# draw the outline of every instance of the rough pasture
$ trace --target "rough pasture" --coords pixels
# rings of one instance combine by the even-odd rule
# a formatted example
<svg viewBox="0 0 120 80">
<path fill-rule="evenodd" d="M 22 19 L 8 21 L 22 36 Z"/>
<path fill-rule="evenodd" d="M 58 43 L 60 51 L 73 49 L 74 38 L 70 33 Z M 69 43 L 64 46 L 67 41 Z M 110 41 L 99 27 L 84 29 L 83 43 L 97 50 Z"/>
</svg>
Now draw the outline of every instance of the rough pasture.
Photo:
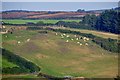
<svg viewBox="0 0 120 80">
<path fill-rule="evenodd" d="M 51 28 L 55 28 L 59 29 L 57 28 L 70 30 L 76 31 L 80 31 L 82 33 L 88 33 L 89 35 L 89 33 L 100 37 L 107 38 L 118 39 L 118 36 L 120 35 L 116 34 L 110 33 L 97 31 L 91 30 L 77 29 L 68 28 L 62 27 L 64 28 L 58 27 L 53 27 Z"/>
<path fill-rule="evenodd" d="M 21 56 L 35 63 L 40 66 L 42 70 L 40 71 L 46 74 L 60 77 L 67 76 L 69 75 L 75 77 L 95 77 L 93 78 L 100 77 L 114 77 L 117 75 L 118 69 L 118 65 L 117 67 L 118 61 L 118 57 L 114 57 L 117 55 L 112 53 L 105 50 L 104 50 L 90 40 L 86 41 L 89 45 L 88 46 L 84 45 L 80 46 L 81 45 L 77 44 L 78 40 L 75 40 L 75 35 L 69 34 L 65 34 L 70 36 L 68 37 L 64 37 L 62 40 L 61 35 L 63 33 L 57 33 L 57 36 L 55 32 L 50 31 L 49 30 L 47 34 L 42 34 L 36 31 L 18 31 L 12 34 L 4 34 L 3 36 L 3 40 L 4 44 L 3 47 L 11 51 L 16 54 Z M 17 44 L 13 45 L 12 41 L 17 41 L 19 40 L 24 43 L 22 43 L 19 45 Z M 85 42 L 81 39 L 78 41 L 81 42 L 83 44 L 87 43 Z M 29 42 L 25 42 L 29 37 L 30 41 Z M 64 41 L 69 40 L 68 44 Z M 76 35 L 76 37 L 82 37 L 77 35 Z M 14 37 L 16 36 L 22 36 L 20 37 Z M 8 37 L 6 38 L 5 36 L 7 35 Z M 70 39 L 72 38 L 73 40 Z M 5 45 L 6 44 L 8 45 Z M 32 48 L 34 49 L 31 49 Z M 105 55 L 102 55 L 103 54 Z"/>
</svg>

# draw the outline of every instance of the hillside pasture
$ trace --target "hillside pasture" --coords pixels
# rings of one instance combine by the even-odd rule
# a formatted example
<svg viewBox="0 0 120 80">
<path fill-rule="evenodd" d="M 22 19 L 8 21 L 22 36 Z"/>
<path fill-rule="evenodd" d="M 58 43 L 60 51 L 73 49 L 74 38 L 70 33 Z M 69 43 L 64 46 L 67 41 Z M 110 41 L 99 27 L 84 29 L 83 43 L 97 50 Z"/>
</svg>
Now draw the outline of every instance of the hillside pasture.
<svg viewBox="0 0 120 80">
<path fill-rule="evenodd" d="M 81 33 L 85 33 L 92 34 L 96 36 L 98 36 L 104 38 L 118 39 L 118 36 L 120 35 L 111 33 L 105 32 L 103 32 L 92 30 L 79 29 L 69 28 L 61 27 L 63 28 L 59 27 L 52 27 L 50 28 L 61 29 L 65 29 L 75 31 L 80 31 Z"/>
<path fill-rule="evenodd" d="M 116 76 L 118 72 L 118 57 L 117 55 L 107 51 L 103 49 L 91 41 L 91 39 L 87 41 L 86 42 L 81 39 L 79 39 L 79 42 L 83 44 L 82 46 L 77 43 L 76 37 L 83 37 L 83 36 L 76 35 L 76 36 L 72 34 L 65 34 L 70 36 L 69 37 L 65 36 L 63 37 L 65 38 L 61 38 L 61 34 L 63 35 L 63 33 L 56 33 L 51 31 L 48 31 L 48 33 L 38 33 L 37 31 L 33 31 L 29 30 L 27 31 L 18 31 L 12 34 L 4 34 L 3 37 L 3 43 L 4 41 L 3 47 L 8 50 L 14 53 L 31 61 L 40 66 L 42 74 L 43 73 L 48 74 L 53 76 L 62 77 L 66 76 L 81 77 L 96 78 L 103 77 L 111 77 L 111 78 Z M 18 42 L 16 41 L 21 41 L 21 43 L 20 44 L 16 43 L 14 45 L 13 42 Z M 31 40 L 28 42 L 25 41 L 29 38 Z M 66 42 L 67 39 L 70 42 Z M 88 43 L 88 45 L 85 45 L 85 43 Z M 6 38 L 5 36 L 7 35 L 8 37 Z M 15 37 L 17 36 L 22 36 L 20 37 Z M 73 40 L 70 39 L 72 38 Z"/>
</svg>

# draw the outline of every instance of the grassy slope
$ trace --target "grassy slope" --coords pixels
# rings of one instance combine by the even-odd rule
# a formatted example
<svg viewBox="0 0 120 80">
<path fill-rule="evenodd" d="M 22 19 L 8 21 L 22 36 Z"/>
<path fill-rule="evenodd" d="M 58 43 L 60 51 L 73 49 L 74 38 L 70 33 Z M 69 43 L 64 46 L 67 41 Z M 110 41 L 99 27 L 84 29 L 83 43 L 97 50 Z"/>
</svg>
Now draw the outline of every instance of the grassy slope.
<svg viewBox="0 0 120 80">
<path fill-rule="evenodd" d="M 78 22 L 80 22 L 80 20 L 19 20 L 17 19 L 13 20 L 2 20 L 7 23 L 18 24 L 25 24 L 27 22 L 34 22 L 35 23 L 39 21 L 43 21 L 45 23 L 53 23 L 54 24 L 58 22 L 59 21 L 60 21 L 73 22 L 73 21 Z"/>
<path fill-rule="evenodd" d="M 106 38 L 118 39 L 118 35 L 116 34 L 111 33 L 103 32 L 92 30 L 79 29 L 69 28 L 67 28 L 63 27 L 65 28 L 57 27 L 51 27 L 54 28 L 60 29 L 58 28 L 62 29 L 66 29 L 70 30 L 79 31 L 82 33 L 88 33 L 89 35 L 89 33 L 94 35 L 97 36 L 101 37 Z"/>
<path fill-rule="evenodd" d="M 64 42 L 67 40 L 70 40 L 66 38 L 62 39 L 60 38 L 60 34 L 59 32 L 59 36 L 56 36 L 54 32 L 50 32 L 46 35 L 47 34 L 37 34 L 37 32 L 31 31 L 19 31 L 19 32 L 12 34 L 7 35 L 8 36 L 6 39 L 5 35 L 3 36 L 4 42 L 4 43 L 3 47 L 21 56 L 26 58 L 26 59 L 30 60 L 40 66 L 42 69 L 41 71 L 44 73 L 56 76 L 63 76 L 68 75 L 75 76 L 94 77 L 113 77 L 117 75 L 117 60 L 118 60 L 115 54 L 109 54 L 111 53 L 102 49 L 98 46 L 90 41 L 88 41 L 89 45 L 87 46 L 83 45 L 83 46 L 78 45 L 76 39 L 75 41 L 71 41 L 68 43 Z M 30 42 L 26 42 L 26 41 L 29 37 L 30 38 Z M 86 43 L 81 40 L 80 42 L 84 44 Z M 18 45 L 17 41 L 21 41 L 20 45 L 19 43 Z M 74 37 L 75 36 L 68 34 L 72 37 Z M 105 55 L 102 55 L 103 54 Z"/>
</svg>

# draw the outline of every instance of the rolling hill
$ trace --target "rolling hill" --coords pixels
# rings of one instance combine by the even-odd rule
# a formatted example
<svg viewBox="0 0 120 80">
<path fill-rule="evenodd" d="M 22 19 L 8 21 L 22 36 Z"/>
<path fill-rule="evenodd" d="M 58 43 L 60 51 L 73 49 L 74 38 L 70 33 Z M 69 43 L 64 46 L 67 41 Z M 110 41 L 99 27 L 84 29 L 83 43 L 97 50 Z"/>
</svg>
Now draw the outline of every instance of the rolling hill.
<svg viewBox="0 0 120 80">
<path fill-rule="evenodd" d="M 21 31 L 17 31 L 12 34 L 4 34 L 3 37 L 3 48 L 4 48 L 32 62 L 36 64 L 41 68 L 41 72 L 50 75 L 60 77 L 68 76 L 79 77 L 85 77 L 92 78 L 90 77 L 96 78 L 100 77 L 102 78 L 106 77 L 110 77 L 112 78 L 116 76 L 118 72 L 118 65 L 117 67 L 118 61 L 118 57 L 116 53 L 110 52 L 106 50 L 105 50 L 96 44 L 91 41 L 91 38 L 88 39 L 90 40 L 85 41 L 83 40 L 84 36 L 69 34 L 62 34 L 64 33 L 49 31 L 48 29 L 47 32 L 43 33 L 45 30 L 23 30 Z M 81 37 L 82 37 L 82 39 L 78 38 Z M 98 34 L 98 35 L 100 34 L 96 33 L 94 34 Z"/>
<path fill-rule="evenodd" d="M 92 14 L 99 15 L 99 13 L 95 13 L 94 11 L 94 13 L 84 12 L 80 12 L 72 11 L 68 12 L 64 11 L 23 11 L 19 10 L 21 11 L 17 10 L 14 10 L 10 11 L 4 11 L 0 14 L 2 14 L 2 18 L 5 19 L 72 19 L 70 18 L 76 19 L 74 18 L 79 19 L 84 16 L 88 14 Z"/>
</svg>

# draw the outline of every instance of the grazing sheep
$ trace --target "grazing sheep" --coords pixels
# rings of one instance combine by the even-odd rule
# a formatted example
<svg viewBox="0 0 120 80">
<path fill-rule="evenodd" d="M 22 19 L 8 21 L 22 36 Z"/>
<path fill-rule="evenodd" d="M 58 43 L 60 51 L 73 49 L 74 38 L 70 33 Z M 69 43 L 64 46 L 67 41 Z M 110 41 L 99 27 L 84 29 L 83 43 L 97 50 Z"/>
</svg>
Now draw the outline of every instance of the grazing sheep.
<svg viewBox="0 0 120 80">
<path fill-rule="evenodd" d="M 82 45 L 82 43 L 79 44 Z"/>
<path fill-rule="evenodd" d="M 89 39 L 90 38 L 86 38 L 87 42 Z"/>
<path fill-rule="evenodd" d="M 87 37 L 83 37 L 84 41 L 86 38 Z"/>
<path fill-rule="evenodd" d="M 81 42 L 76 42 L 79 44 Z"/>
<path fill-rule="evenodd" d="M 75 34 L 74 37 L 77 37 Z"/>
<path fill-rule="evenodd" d="M 72 41 L 74 40 L 72 39 L 71 39 Z"/>
<path fill-rule="evenodd" d="M 79 38 L 76 38 L 76 40 L 79 40 Z"/>
<path fill-rule="evenodd" d="M 67 34 L 62 34 L 65 36 Z"/>
<path fill-rule="evenodd" d="M 19 41 L 16 43 L 20 44 L 22 42 Z"/>
<path fill-rule="evenodd" d="M 31 39 L 27 39 L 27 42 L 31 41 L 29 40 Z"/>
<path fill-rule="evenodd" d="M 57 32 L 56 35 L 58 35 Z"/>
<path fill-rule="evenodd" d="M 66 40 L 66 42 L 69 42 L 69 40 Z"/>
<path fill-rule="evenodd" d="M 65 36 L 68 37 L 69 37 L 69 35 Z"/>
<path fill-rule="evenodd" d="M 89 43 L 85 43 L 86 47 L 88 44 Z"/>
<path fill-rule="evenodd" d="M 7 34 L 5 37 L 7 38 Z"/>
<path fill-rule="evenodd" d="M 3 28 L 6 28 L 4 25 Z"/>
</svg>

